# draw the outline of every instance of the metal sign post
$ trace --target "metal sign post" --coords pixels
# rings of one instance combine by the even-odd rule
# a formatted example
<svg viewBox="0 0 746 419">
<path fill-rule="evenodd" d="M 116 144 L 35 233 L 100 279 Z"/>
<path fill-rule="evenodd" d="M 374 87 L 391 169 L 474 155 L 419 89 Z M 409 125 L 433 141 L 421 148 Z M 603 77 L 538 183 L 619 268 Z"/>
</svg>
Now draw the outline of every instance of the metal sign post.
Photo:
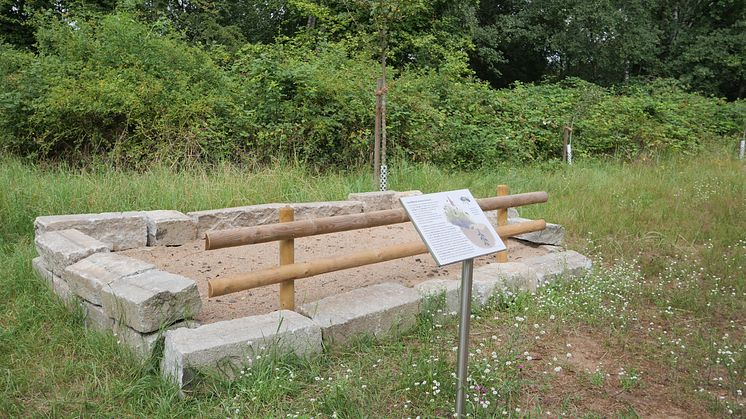
<svg viewBox="0 0 746 419">
<path fill-rule="evenodd" d="M 467 376 L 468 378 L 469 334 L 471 310 L 472 279 L 473 277 L 473 259 L 467 259 L 462 262 L 461 296 L 460 309 L 459 340 L 457 363 L 457 380 L 456 414 L 459 418 L 463 417 L 465 408 L 465 394 L 468 387 Z"/>
<path fill-rule="evenodd" d="M 468 345 L 474 258 L 506 250 L 505 245 L 468 189 L 408 197 L 401 197 L 400 201 L 422 239 L 436 262 L 440 266 L 462 261 L 462 270 L 459 337 L 459 343 L 457 357 L 457 376 L 456 413 L 457 417 L 463 417 L 465 409 L 466 395 L 468 388 L 468 362 L 469 352 Z"/>
</svg>

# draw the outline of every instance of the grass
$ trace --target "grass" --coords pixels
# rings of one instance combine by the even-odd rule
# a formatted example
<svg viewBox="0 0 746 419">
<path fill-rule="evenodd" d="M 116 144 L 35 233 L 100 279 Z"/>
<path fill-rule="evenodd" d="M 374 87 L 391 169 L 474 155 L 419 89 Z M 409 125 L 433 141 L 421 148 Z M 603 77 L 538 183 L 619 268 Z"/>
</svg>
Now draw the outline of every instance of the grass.
<svg viewBox="0 0 746 419">
<path fill-rule="evenodd" d="M 477 196 L 493 195 L 497 183 L 507 183 L 513 192 L 548 190 L 551 201 L 522 210 L 522 215 L 563 224 L 568 229 L 568 246 L 592 256 L 597 268 L 592 276 L 573 281 L 557 281 L 535 293 L 504 296 L 474 315 L 471 337 L 469 412 L 476 417 L 528 416 L 635 417 L 661 412 L 686 416 L 744 416 L 746 383 L 746 164 L 713 153 L 696 161 L 672 158 L 652 162 L 580 161 L 570 168 L 555 164 L 503 165 L 481 172 L 447 172 L 432 166 L 396 164 L 390 178 L 394 190 L 419 189 L 426 193 L 467 187 Z M 84 172 L 58 167 L 29 166 L 11 158 L 1 158 L 0 163 L 0 403 L 0 416 L 197 416 L 276 417 L 448 416 L 453 408 L 457 320 L 424 313 L 417 329 L 401 338 L 378 343 L 363 338 L 348 347 L 328 352 L 309 360 L 270 356 L 245 370 L 242 378 L 232 384 L 208 379 L 185 398 L 158 376 L 155 362 L 141 364 L 128 352 L 119 348 L 112 336 L 85 331 L 79 314 L 68 310 L 30 271 L 33 248 L 33 220 L 37 215 L 153 209 L 195 210 L 269 202 L 345 199 L 348 192 L 367 190 L 372 180 L 361 170 L 320 173 L 292 165 L 246 170 L 230 165 L 177 171 L 157 165 L 145 173 L 122 172 L 99 166 Z"/>
</svg>

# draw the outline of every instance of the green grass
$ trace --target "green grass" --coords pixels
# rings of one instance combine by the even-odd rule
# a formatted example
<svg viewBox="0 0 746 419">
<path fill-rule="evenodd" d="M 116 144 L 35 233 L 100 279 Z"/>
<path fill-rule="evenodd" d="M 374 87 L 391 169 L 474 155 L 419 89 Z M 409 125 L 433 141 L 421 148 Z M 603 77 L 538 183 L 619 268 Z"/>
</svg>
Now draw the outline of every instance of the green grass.
<svg viewBox="0 0 746 419">
<path fill-rule="evenodd" d="M 569 247 L 593 256 L 597 269 L 592 276 L 573 281 L 559 281 L 535 293 L 505 296 L 475 315 L 472 337 L 470 412 L 479 417 L 565 415 L 595 417 L 633 417 L 672 407 L 694 415 L 731 416 L 746 415 L 746 347 L 746 165 L 714 153 L 696 161 L 672 158 L 633 164 L 610 161 L 579 162 L 570 168 L 555 164 L 497 166 L 490 172 L 448 172 L 429 165 L 395 164 L 391 176 L 392 189 L 430 192 L 469 187 L 476 197 L 493 195 L 497 183 L 509 184 L 512 192 L 549 191 L 550 202 L 522 209 L 522 215 L 562 224 L 567 228 Z M 69 310 L 32 274 L 33 220 L 38 215 L 156 209 L 196 210 L 258 203 L 345 199 L 349 192 L 369 190 L 370 176 L 362 170 L 320 173 L 291 165 L 249 169 L 227 166 L 176 171 L 160 165 L 140 174 L 99 167 L 82 172 L 64 168 L 29 166 L 9 157 L 0 160 L 0 416 L 293 416 L 446 416 L 453 409 L 456 319 L 423 315 L 418 328 L 402 338 L 378 343 L 366 339 L 309 360 L 269 357 L 251 368 L 235 383 L 207 380 L 184 399 L 174 387 L 160 379 L 154 362 L 140 364 L 109 335 L 85 331 L 79 313 Z"/>
</svg>

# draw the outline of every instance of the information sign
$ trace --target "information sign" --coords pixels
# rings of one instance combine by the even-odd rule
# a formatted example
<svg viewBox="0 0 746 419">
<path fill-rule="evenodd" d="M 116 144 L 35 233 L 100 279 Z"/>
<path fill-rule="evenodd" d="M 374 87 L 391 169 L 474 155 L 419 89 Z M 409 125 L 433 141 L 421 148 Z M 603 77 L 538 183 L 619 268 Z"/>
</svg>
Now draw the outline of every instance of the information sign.
<svg viewBox="0 0 746 419">
<path fill-rule="evenodd" d="M 459 190 L 400 198 L 401 202 L 414 225 L 438 265 L 441 266 L 505 250 L 506 247 L 468 189 Z"/>
</svg>

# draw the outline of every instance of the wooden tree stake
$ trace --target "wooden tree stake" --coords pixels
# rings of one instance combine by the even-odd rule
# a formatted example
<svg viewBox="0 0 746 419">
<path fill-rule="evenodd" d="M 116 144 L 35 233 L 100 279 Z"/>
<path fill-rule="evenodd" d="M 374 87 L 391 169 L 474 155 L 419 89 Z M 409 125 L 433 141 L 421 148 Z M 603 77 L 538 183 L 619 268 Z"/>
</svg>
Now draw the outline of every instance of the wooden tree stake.
<svg viewBox="0 0 746 419">
<path fill-rule="evenodd" d="M 280 289 L 279 293 L 280 297 L 280 309 L 291 310 L 295 310 L 294 289 L 294 280 L 288 280 L 280 283 Z M 294 239 L 279 240 L 280 266 L 294 264 Z M 289 206 L 279 209 L 279 222 L 282 223 L 294 221 L 294 209 Z"/>
<path fill-rule="evenodd" d="M 565 125 L 563 132 L 563 141 L 562 156 L 562 160 L 565 162 L 569 161 L 568 160 L 568 155 L 567 153 L 569 137 L 571 128 L 566 126 Z"/>
<path fill-rule="evenodd" d="M 501 208 L 497 210 L 497 227 L 508 225 L 508 208 Z M 496 261 L 499 263 L 503 263 L 508 262 L 508 251 L 506 247 L 506 250 L 496 253 Z M 507 185 L 498 185 L 497 190 L 497 196 L 505 196 L 509 194 L 509 189 Z"/>
</svg>

